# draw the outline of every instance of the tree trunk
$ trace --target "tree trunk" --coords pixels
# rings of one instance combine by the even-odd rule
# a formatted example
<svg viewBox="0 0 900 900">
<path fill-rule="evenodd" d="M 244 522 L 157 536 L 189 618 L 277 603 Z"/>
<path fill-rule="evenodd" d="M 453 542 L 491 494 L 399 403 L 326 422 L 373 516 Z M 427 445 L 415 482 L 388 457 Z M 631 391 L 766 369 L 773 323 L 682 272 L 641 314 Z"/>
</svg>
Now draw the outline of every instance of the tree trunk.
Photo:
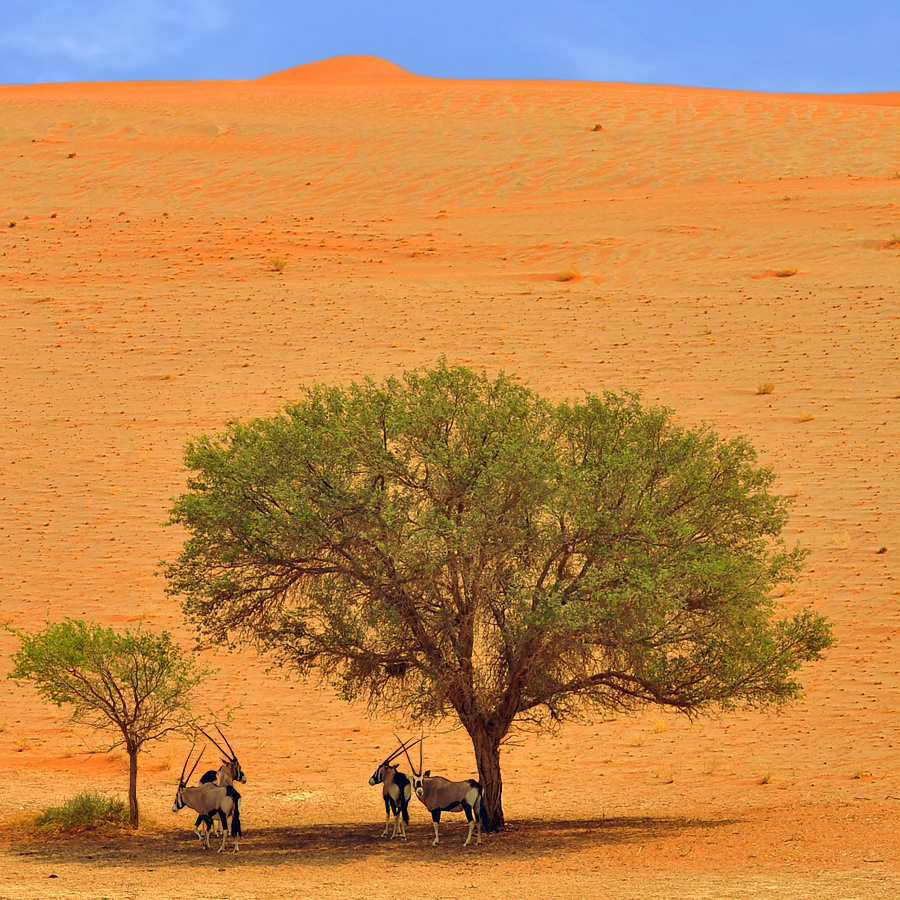
<svg viewBox="0 0 900 900">
<path fill-rule="evenodd" d="M 505 821 L 502 805 L 502 780 L 500 768 L 500 739 L 484 731 L 475 730 L 470 732 L 476 759 L 480 782 L 482 786 L 483 799 L 490 821 L 488 830 L 496 831 L 504 829 Z"/>
<path fill-rule="evenodd" d="M 139 816 L 137 794 L 137 765 L 138 747 L 127 747 L 129 758 L 129 798 L 130 826 L 134 829 L 138 829 L 139 825 Z"/>
</svg>

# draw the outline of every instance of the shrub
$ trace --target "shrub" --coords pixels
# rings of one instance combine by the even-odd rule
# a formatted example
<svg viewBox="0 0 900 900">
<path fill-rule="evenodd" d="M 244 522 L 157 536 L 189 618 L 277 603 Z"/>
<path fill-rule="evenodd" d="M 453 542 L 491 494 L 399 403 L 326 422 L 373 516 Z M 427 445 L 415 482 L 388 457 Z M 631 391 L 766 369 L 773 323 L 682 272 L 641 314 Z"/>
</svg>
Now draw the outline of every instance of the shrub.
<svg viewBox="0 0 900 900">
<path fill-rule="evenodd" d="M 108 827 L 123 828 L 129 825 L 129 806 L 120 799 L 88 791 L 67 799 L 61 806 L 47 808 L 41 812 L 36 821 L 36 825 L 49 830 L 62 832 L 85 831 Z"/>
</svg>

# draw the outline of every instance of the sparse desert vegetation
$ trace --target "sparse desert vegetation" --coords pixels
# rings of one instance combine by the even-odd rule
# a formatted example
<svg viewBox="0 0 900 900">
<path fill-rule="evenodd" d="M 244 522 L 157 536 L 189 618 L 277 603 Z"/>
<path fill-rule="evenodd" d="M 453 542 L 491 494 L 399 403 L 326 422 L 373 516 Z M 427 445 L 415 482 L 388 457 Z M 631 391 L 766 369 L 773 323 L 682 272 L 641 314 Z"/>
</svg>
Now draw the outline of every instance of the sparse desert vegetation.
<svg viewBox="0 0 900 900">
<path fill-rule="evenodd" d="M 109 828 L 120 829 L 129 827 L 129 811 L 128 804 L 120 799 L 104 795 L 94 791 L 83 791 L 58 805 L 46 808 L 35 818 L 35 824 L 44 831 L 68 834 Z"/>
<path fill-rule="evenodd" d="M 4 680 L 1 694 L 0 893 L 14 900 L 173 897 L 207 889 L 241 900 L 314 890 L 322 900 L 354 900 L 427 887 L 437 897 L 680 900 L 689 893 L 718 900 L 889 898 L 900 896 L 900 854 L 895 845 L 900 783 L 891 728 L 899 695 L 900 486 L 897 247 L 882 246 L 897 232 L 897 155 L 889 139 L 900 127 L 894 102 L 639 85 L 445 81 L 387 73 L 367 82 L 342 58 L 320 67 L 235 83 L 0 86 L 0 138 L 7 180 L 0 234 L 4 366 L 0 387 L 0 506 L 2 623 L 29 633 L 64 617 L 171 631 L 177 645 L 217 669 L 198 708 L 235 703 L 229 732 L 247 770 L 240 854 L 225 858 L 199 847 L 191 815 L 172 813 L 173 796 L 192 738 L 176 734 L 140 756 L 141 828 L 52 838 L 32 824 L 37 813 L 85 790 L 124 797 L 129 756 L 81 752 L 85 731 L 28 686 Z M 184 448 L 237 422 L 268 421 L 314 382 L 339 387 L 433 365 L 441 357 L 494 377 L 502 370 L 556 404 L 606 392 L 636 392 L 644 405 L 671 409 L 679 424 L 747 440 L 777 480 L 763 486 L 791 498 L 780 534 L 807 554 L 790 591 L 776 585 L 764 597 L 785 620 L 810 609 L 833 620 L 839 643 L 820 663 L 798 673 L 803 699 L 777 716 L 756 708 L 691 722 L 672 712 L 569 723 L 550 736 L 518 731 L 501 748 L 508 830 L 464 851 L 462 817 L 445 814 L 436 848 L 430 816 L 414 798 L 408 842 L 382 840 L 384 803 L 367 778 L 395 745 L 394 733 L 416 737 L 422 725 L 339 699 L 328 682 L 287 678 L 249 647 L 194 650 L 194 633 L 156 571 L 177 556 L 186 535 L 163 524 L 173 498 L 188 490 Z M 608 579 L 622 614 L 606 622 L 647 640 L 701 594 L 711 569 L 701 543 L 673 574 L 693 578 L 698 596 L 682 596 L 660 580 L 654 615 L 639 617 L 629 594 L 643 585 Z M 428 721 L 425 766 L 454 779 L 476 775 L 471 740 Z M 292 484 L 246 498 L 245 547 L 257 547 L 267 532 L 250 507 L 297 497 Z M 403 706 L 403 645 L 391 647 L 389 686 Z M 609 562 L 656 553 L 649 527 Z M 570 597 L 551 608 L 569 622 L 589 609 Z M 16 639 L 0 628 L 0 657 L 8 670 Z M 623 494 L 622 505 L 657 502 L 657 490 Z M 535 520 L 522 559 L 544 543 L 542 523 Z M 707 520 L 695 518 L 679 534 L 705 534 Z M 582 277 L 557 283 L 557 272 L 578 266 Z M 380 489 L 375 476 L 359 489 L 366 501 Z M 219 758 L 208 747 L 195 777 Z M 637 456 L 611 473 L 642 470 Z M 674 673 L 683 656 L 660 659 Z M 667 489 L 694 491 L 688 478 Z M 292 532 L 277 547 L 298 546 Z"/>
</svg>

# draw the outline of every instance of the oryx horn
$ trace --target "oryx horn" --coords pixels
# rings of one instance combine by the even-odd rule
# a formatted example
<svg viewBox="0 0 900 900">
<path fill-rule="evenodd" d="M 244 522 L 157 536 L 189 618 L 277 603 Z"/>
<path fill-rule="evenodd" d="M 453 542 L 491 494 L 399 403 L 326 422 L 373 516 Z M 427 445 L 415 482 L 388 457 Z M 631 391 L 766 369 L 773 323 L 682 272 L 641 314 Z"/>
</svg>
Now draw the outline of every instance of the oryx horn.
<svg viewBox="0 0 900 900">
<path fill-rule="evenodd" d="M 210 741 L 213 743 L 222 754 L 232 760 L 236 759 L 234 752 L 218 725 L 216 725 L 216 728 L 228 747 L 230 753 L 226 752 L 219 743 L 202 729 L 200 729 L 201 733 Z"/>
<path fill-rule="evenodd" d="M 205 745 L 201 750 L 190 772 L 185 779 L 185 772 L 194 748 L 194 744 L 192 747 L 185 762 L 181 775 L 180 782 L 182 784 L 187 784 L 197 767 L 205 749 Z"/>
<path fill-rule="evenodd" d="M 411 738 L 409 742 L 403 742 L 396 733 L 394 735 L 398 742 L 401 746 L 385 760 L 385 764 L 389 764 L 397 757 L 408 749 L 412 747 L 417 743 L 421 742 L 422 738 L 420 738 L 414 741 Z"/>
<path fill-rule="evenodd" d="M 215 725 L 216 729 L 224 741 L 228 748 L 231 754 L 232 759 L 237 759 L 236 755 L 233 750 L 227 738 L 221 730 L 218 724 Z"/>
<path fill-rule="evenodd" d="M 423 749 L 422 745 L 425 738 L 424 734 L 416 741 L 420 746 L 420 763 L 419 768 L 417 771 L 405 747 L 402 749 L 405 755 L 413 772 L 416 776 L 420 777 L 423 763 Z"/>
</svg>

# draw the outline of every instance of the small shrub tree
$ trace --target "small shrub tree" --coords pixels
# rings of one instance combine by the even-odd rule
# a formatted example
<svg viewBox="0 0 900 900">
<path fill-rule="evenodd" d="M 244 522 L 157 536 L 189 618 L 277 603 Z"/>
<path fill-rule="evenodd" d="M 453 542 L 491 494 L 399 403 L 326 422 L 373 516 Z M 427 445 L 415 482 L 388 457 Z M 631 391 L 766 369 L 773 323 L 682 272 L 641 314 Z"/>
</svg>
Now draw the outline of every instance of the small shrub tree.
<svg viewBox="0 0 900 900">
<path fill-rule="evenodd" d="M 71 706 L 71 720 L 98 729 L 121 732 L 106 749 L 124 746 L 129 758 L 129 821 L 133 828 L 138 828 L 137 771 L 138 754 L 145 744 L 163 737 L 170 732 L 188 730 L 193 724 L 190 703 L 192 689 L 209 673 L 174 643 L 168 633 L 152 634 L 142 629 L 120 633 L 95 623 L 66 619 L 34 634 L 13 631 L 20 638 L 20 647 L 12 656 L 13 668 L 8 678 L 32 682 L 42 696 L 59 706 Z"/>
</svg>

